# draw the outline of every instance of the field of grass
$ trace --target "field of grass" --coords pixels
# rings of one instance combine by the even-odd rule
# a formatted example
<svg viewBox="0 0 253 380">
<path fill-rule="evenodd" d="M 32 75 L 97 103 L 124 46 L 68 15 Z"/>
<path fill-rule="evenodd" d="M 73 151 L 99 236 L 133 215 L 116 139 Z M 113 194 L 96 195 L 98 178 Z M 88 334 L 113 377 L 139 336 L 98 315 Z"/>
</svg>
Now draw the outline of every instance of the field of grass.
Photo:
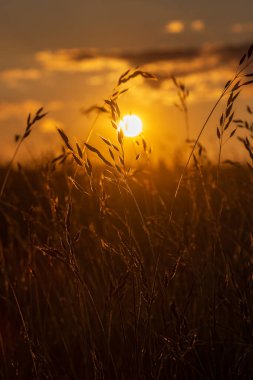
<svg viewBox="0 0 253 380">
<path fill-rule="evenodd" d="M 246 71 L 251 63 L 252 48 L 241 62 L 235 78 L 225 86 L 223 97 L 227 96 L 225 109 L 216 133 L 220 146 L 220 157 L 218 165 L 209 162 L 198 140 L 190 156 L 191 160 L 184 169 L 179 166 L 169 170 L 165 165 L 152 167 L 148 142 L 140 137 L 136 144 L 140 152 L 130 169 L 124 149 L 124 136 L 118 131 L 115 144 L 103 137 L 106 155 L 88 142 L 84 146 L 74 145 L 64 131 L 58 130 L 65 147 L 61 156 L 35 166 L 1 167 L 0 227 L 0 379 L 7 379 L 249 379 L 253 378 L 253 246 L 252 240 L 253 204 L 252 170 L 250 165 L 221 164 L 222 143 L 235 135 L 232 124 L 244 129 L 248 135 L 241 146 L 248 160 L 252 160 L 251 125 L 240 120 L 233 121 L 233 107 L 242 86 L 246 86 L 251 73 Z M 103 110 L 107 111 L 115 127 L 120 113 L 117 104 L 118 93 L 105 103 Z M 32 131 L 33 125 L 43 117 L 42 109 L 33 117 L 29 115 L 24 135 L 17 137 L 17 149 Z M 183 111 L 187 117 L 186 88 L 174 79 Z M 121 76 L 120 85 L 138 74 L 150 79 L 149 74 L 138 71 Z M 92 163 L 95 156 L 99 159 L 100 165 Z"/>
</svg>

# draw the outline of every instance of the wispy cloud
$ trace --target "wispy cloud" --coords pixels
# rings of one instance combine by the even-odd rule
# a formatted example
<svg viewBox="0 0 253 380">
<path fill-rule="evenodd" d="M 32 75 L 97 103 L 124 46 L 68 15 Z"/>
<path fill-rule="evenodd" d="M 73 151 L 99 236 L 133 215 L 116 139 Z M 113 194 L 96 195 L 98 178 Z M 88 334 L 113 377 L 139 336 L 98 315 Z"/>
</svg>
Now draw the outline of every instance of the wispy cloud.
<svg viewBox="0 0 253 380">
<path fill-rule="evenodd" d="M 47 134 L 51 134 L 51 133 L 56 131 L 56 128 L 63 128 L 63 123 L 60 121 L 56 119 L 51 117 L 46 117 L 48 118 L 44 118 L 40 124 L 40 128 L 42 132 Z"/>
<path fill-rule="evenodd" d="M 247 51 L 248 47 L 248 44 L 241 44 L 243 45 L 225 46 L 218 45 L 208 46 L 204 46 L 201 48 L 177 49 L 152 50 L 133 55 L 129 54 L 124 54 L 124 57 L 132 66 L 139 65 L 147 70 L 159 75 L 160 79 L 165 79 L 171 76 L 172 73 L 177 76 L 188 76 L 197 72 L 208 72 L 211 70 L 221 69 L 224 64 L 227 67 L 234 68 L 243 52 Z"/>
<path fill-rule="evenodd" d="M 204 30 L 205 28 L 205 23 L 201 20 L 194 20 L 191 24 L 191 26 L 190 24 L 192 30 L 198 32 L 200 32 Z"/>
<path fill-rule="evenodd" d="M 36 58 L 39 63 L 46 69 L 51 71 L 72 72 L 91 72 L 108 71 L 112 71 L 119 70 L 126 66 L 126 61 L 117 57 L 101 55 L 92 53 L 88 50 L 84 49 L 61 49 L 63 50 L 51 51 L 43 51 L 36 54 Z"/>
<path fill-rule="evenodd" d="M 231 27 L 231 31 L 234 33 L 241 34 L 239 33 L 252 32 L 253 30 L 253 22 L 243 23 L 237 22 L 239 23 L 234 23 Z"/>
<path fill-rule="evenodd" d="M 0 80 L 10 87 L 14 87 L 21 81 L 32 81 L 37 80 L 41 78 L 41 72 L 40 70 L 31 68 L 32 69 L 22 69 L 19 68 L 15 69 L 5 70 L 1 72 L 0 73 Z"/>
<path fill-rule="evenodd" d="M 41 105 L 37 100 L 27 99 L 23 101 L 11 102 L 0 102 L 0 121 L 5 121 L 9 119 L 18 119 L 26 117 L 30 112 L 34 110 L 35 111 L 42 106 Z"/>
<path fill-rule="evenodd" d="M 179 20 L 173 20 L 169 22 L 165 25 L 165 31 L 168 33 L 176 34 L 181 33 L 184 31 L 185 27 L 185 25 L 183 21 Z"/>
<path fill-rule="evenodd" d="M 126 68 L 137 66 L 148 66 L 150 70 L 155 69 L 163 74 L 167 71 L 169 76 L 172 72 L 178 75 L 187 75 L 197 71 L 205 71 L 217 68 L 225 62 L 229 65 L 233 64 L 248 47 L 247 43 L 242 45 L 226 46 L 217 45 L 207 46 L 200 48 L 165 49 L 149 50 L 137 52 L 120 52 L 103 54 L 98 51 L 91 53 L 90 50 L 82 49 L 68 49 L 52 51 L 41 51 L 36 54 L 36 58 L 42 66 L 43 70 L 55 72 L 66 72 L 87 73 L 91 79 L 91 84 L 96 85 L 100 84 L 101 74 L 107 73 L 108 75 L 120 73 Z M 197 30 L 201 25 L 195 24 Z M 200 19 L 195 22 L 200 23 Z"/>
<path fill-rule="evenodd" d="M 189 23 L 185 23 L 184 21 L 180 20 L 172 20 L 170 21 L 166 24 L 164 29 L 166 33 L 175 34 L 179 34 L 188 29 L 193 31 L 196 32 L 200 32 L 204 30 L 205 29 L 205 25 L 204 21 L 200 19 L 196 19 Z"/>
<path fill-rule="evenodd" d="M 31 112 L 33 113 L 37 111 L 42 105 L 40 101 L 32 99 L 26 99 L 22 101 L 4 102 L 0 102 L 0 121 L 6 121 L 10 119 L 18 119 L 24 121 L 26 120 L 27 115 Z M 62 102 L 56 101 L 50 101 L 44 106 L 49 112 L 53 111 L 57 111 L 60 110 L 63 106 Z"/>
</svg>

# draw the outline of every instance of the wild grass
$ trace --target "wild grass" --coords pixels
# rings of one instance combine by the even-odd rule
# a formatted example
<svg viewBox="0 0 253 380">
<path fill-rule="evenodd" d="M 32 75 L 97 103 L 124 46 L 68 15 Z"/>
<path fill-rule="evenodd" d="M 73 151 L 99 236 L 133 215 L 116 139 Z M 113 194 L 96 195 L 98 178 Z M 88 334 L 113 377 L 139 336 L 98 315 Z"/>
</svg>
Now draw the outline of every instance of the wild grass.
<svg viewBox="0 0 253 380">
<path fill-rule="evenodd" d="M 128 81 L 139 75 L 151 80 L 153 76 L 138 69 L 126 72 L 120 78 L 111 96 L 100 106 L 91 107 L 97 111 L 107 113 L 115 132 L 115 141 L 101 135 L 104 151 L 90 144 L 89 138 L 93 132 L 93 126 L 85 143 L 74 143 L 64 130 L 58 130 L 64 146 L 60 155 L 38 167 L 13 167 L 16 152 L 8 168 L 1 168 L 2 186 L 0 201 L 0 298 L 0 379 L 253 379 L 253 321 L 252 200 L 252 122 L 234 118 L 234 105 L 243 87 L 251 84 L 252 46 L 241 59 L 235 77 L 226 84 L 222 93 L 195 140 L 189 140 L 190 126 L 188 118 L 187 89 L 179 80 L 173 78 L 186 123 L 186 138 L 190 146 L 189 158 L 184 167 L 170 170 L 163 166 L 152 168 L 149 143 L 142 136 L 137 139 L 136 146 L 139 150 L 134 165 L 128 160 L 123 133 L 116 128 L 121 115 L 117 100 L 125 92 Z M 219 148 L 218 165 L 211 164 L 199 140 L 220 100 L 226 101 L 217 132 Z M 234 138 L 238 127 L 248 135 L 240 141 L 249 161 L 248 165 L 222 165 L 222 148 L 227 139 Z M 39 117 L 44 117 L 39 109 L 34 119 L 29 116 L 26 129 L 16 151 Z M 96 156 L 101 165 L 93 163 Z"/>
</svg>

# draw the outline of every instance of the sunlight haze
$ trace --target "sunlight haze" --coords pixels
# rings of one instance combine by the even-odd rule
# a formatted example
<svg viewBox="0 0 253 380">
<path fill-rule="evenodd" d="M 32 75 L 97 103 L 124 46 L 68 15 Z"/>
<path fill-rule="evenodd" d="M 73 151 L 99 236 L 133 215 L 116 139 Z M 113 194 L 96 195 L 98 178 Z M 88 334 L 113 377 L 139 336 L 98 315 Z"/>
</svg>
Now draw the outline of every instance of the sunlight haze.
<svg viewBox="0 0 253 380">
<path fill-rule="evenodd" d="M 0 137 L 4 147 L 1 149 L 0 158 L 4 160 L 8 159 L 15 146 L 14 137 L 23 129 L 28 112 L 35 112 L 38 107 L 43 106 L 50 121 L 38 128 L 19 155 L 28 159 L 34 139 L 41 142 L 34 154 L 60 148 L 60 142 L 52 125 L 51 120 L 78 139 L 85 139 L 93 122 L 92 115 L 86 118 L 80 111 L 95 104 L 102 105 L 105 98 L 110 97 L 119 77 L 124 71 L 138 66 L 142 69 L 155 75 L 159 79 L 155 82 L 138 78 L 128 83 L 129 91 L 119 99 L 119 105 L 123 114 L 135 113 L 145 115 L 146 123 L 146 137 L 154 147 L 154 158 L 159 160 L 159 155 L 169 157 L 185 140 L 184 117 L 174 105 L 177 101 L 177 92 L 171 80 L 171 74 L 183 80 L 190 93 L 188 100 L 190 133 L 192 138 L 196 136 L 210 109 L 219 96 L 224 85 L 231 77 L 235 71 L 240 57 L 249 45 L 252 36 L 253 24 L 249 16 L 253 10 L 252 1 L 234 2 L 224 2 L 180 1 L 175 3 L 162 0 L 156 1 L 86 1 L 76 0 L 72 3 L 46 0 L 39 3 L 31 0 L 17 1 L 6 1 L 0 0 L 0 46 L 3 53 L 0 62 Z M 207 131 L 206 140 L 211 155 L 215 154 L 215 128 Z M 250 93 L 246 90 L 241 97 L 250 103 Z M 236 146 L 229 150 L 229 156 L 237 155 Z M 160 130 L 159 136 L 152 131 Z M 97 137 L 95 128 L 93 138 Z M 229 4 L 229 12 L 225 11 Z"/>
</svg>

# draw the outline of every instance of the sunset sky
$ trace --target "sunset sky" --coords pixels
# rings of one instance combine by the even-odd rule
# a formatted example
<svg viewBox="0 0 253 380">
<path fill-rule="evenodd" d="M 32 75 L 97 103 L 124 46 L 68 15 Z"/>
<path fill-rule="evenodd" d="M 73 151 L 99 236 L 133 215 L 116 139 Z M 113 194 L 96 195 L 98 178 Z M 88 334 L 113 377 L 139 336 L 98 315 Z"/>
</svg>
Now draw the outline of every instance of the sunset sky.
<svg viewBox="0 0 253 380">
<path fill-rule="evenodd" d="M 171 159 L 174 149 L 184 142 L 185 134 L 183 117 L 173 104 L 176 100 L 176 92 L 170 79 L 172 73 L 182 80 L 190 90 L 189 102 L 191 137 L 195 137 L 225 83 L 233 75 L 242 54 L 253 41 L 253 4 L 252 0 L 232 1 L 210 1 L 127 0 L 87 1 L 75 0 L 71 1 L 49 0 L 38 1 L 30 0 L 0 0 L 0 138 L 1 144 L 0 159 L 9 158 L 15 146 L 14 135 L 21 132 L 24 127 L 27 114 L 42 106 L 50 113 L 34 132 L 22 153 L 28 157 L 47 152 L 53 147 L 60 148 L 60 141 L 55 131 L 56 127 L 64 128 L 72 138 L 84 142 L 95 115 L 85 116 L 79 111 L 94 104 L 102 105 L 104 99 L 110 95 L 118 78 L 126 69 L 138 66 L 156 75 L 159 81 L 132 80 L 129 92 L 121 98 L 119 104 L 123 113 L 135 113 L 143 119 L 145 137 L 153 146 L 157 156 L 163 151 L 163 157 Z M 106 136 L 110 125 L 104 117 L 98 119 L 92 140 L 95 145 L 98 133 Z M 210 146 L 216 144 L 216 120 L 215 115 L 205 136 Z M 253 103 L 251 88 L 244 93 L 243 103 Z M 231 155 L 237 157 L 241 154 L 234 143 Z"/>
</svg>

